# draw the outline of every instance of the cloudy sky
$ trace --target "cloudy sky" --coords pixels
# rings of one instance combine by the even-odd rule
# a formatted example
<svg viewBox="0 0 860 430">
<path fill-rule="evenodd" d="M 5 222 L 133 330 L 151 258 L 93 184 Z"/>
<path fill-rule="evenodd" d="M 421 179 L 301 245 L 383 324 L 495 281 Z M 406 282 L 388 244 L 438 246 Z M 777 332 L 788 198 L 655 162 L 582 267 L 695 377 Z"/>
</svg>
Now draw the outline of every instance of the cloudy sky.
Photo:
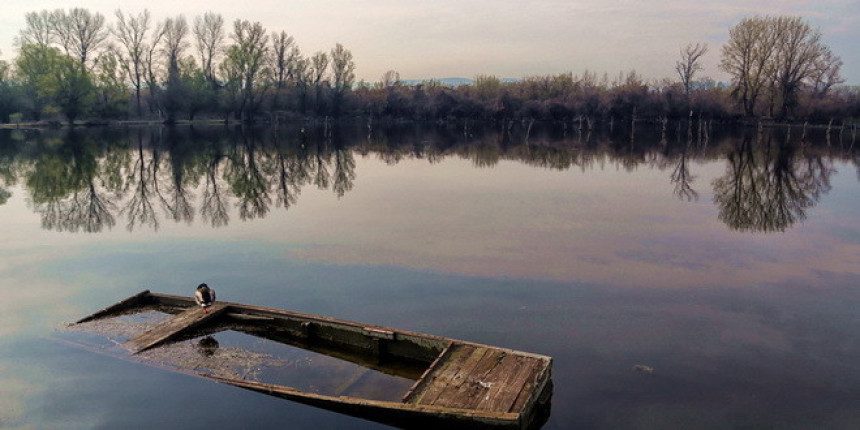
<svg viewBox="0 0 860 430">
<path fill-rule="evenodd" d="M 849 84 L 860 85 L 860 0 L 726 0 L 719 2 L 700 0 L 554 0 L 532 1 L 494 0 L 240 0 L 153 0 L 144 3 L 157 20 L 181 14 L 190 20 L 208 11 L 220 13 L 228 23 L 240 18 L 262 23 L 269 31 L 285 31 L 293 36 L 306 55 L 333 47 L 338 41 L 353 52 L 359 80 L 376 81 L 387 70 L 397 70 L 404 79 L 454 77 L 473 77 L 479 73 L 511 78 L 588 70 L 614 77 L 621 71 L 635 70 L 649 79 L 674 78 L 674 66 L 680 48 L 691 42 L 706 42 L 710 47 L 703 75 L 719 80 L 727 78 L 717 67 L 721 47 L 728 37 L 728 30 L 744 17 L 760 14 L 799 15 L 822 31 L 825 42 L 844 60 L 843 75 Z M 25 12 L 80 7 L 104 14 L 112 23 L 117 6 L 127 14 L 136 14 L 144 8 L 142 3 L 111 0 L 1 0 L 0 5 L 0 50 L 5 60 L 15 57 L 14 38 L 23 25 Z"/>
</svg>

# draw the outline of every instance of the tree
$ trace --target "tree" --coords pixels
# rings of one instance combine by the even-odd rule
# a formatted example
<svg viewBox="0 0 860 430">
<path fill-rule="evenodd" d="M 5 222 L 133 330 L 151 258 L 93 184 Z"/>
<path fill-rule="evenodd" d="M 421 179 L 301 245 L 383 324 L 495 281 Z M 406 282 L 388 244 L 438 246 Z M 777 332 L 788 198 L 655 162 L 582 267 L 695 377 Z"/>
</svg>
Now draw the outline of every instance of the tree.
<svg viewBox="0 0 860 430">
<path fill-rule="evenodd" d="M 111 32 L 122 47 L 124 52 L 116 49 L 122 67 L 135 90 L 136 109 L 139 117 L 142 113 L 141 100 L 141 88 L 145 78 L 145 60 L 149 47 L 145 41 L 150 24 L 150 14 L 148 10 L 143 11 L 135 17 L 126 17 L 119 9 L 115 13 L 118 21 L 117 25 L 111 28 Z"/>
<path fill-rule="evenodd" d="M 685 97 L 689 103 L 691 88 L 694 76 L 696 72 L 702 69 L 699 59 L 709 50 L 707 44 L 702 44 L 696 43 L 695 45 L 689 44 L 681 51 L 681 59 L 676 62 L 675 69 L 679 76 L 685 91 Z"/>
<path fill-rule="evenodd" d="M 294 48 L 294 38 L 283 31 L 279 33 L 273 32 L 271 36 L 272 44 L 270 63 L 270 67 L 275 85 L 275 94 L 273 104 L 274 109 L 281 109 L 280 102 L 278 98 L 285 89 L 289 78 L 289 60 L 291 48 Z"/>
<path fill-rule="evenodd" d="M 17 112 L 20 108 L 19 91 L 19 86 L 14 84 L 10 81 L 11 75 L 11 67 L 5 60 L 0 60 L 0 123 L 8 122 L 10 118 L 10 114 Z"/>
<path fill-rule="evenodd" d="M 128 107 L 128 100 L 123 71 L 121 69 L 119 56 L 112 52 L 104 52 L 96 58 L 94 65 L 95 93 L 95 99 L 94 111 L 96 115 L 102 118 L 118 118 L 126 115 Z"/>
<path fill-rule="evenodd" d="M 722 48 L 722 58 L 720 67 L 732 76 L 734 89 L 732 94 L 742 105 L 745 115 L 750 117 L 755 116 L 758 98 L 768 85 L 768 78 L 771 74 L 773 49 L 775 45 L 775 34 L 765 18 L 758 17 L 754 18 L 746 18 L 730 30 L 730 39 Z"/>
<path fill-rule="evenodd" d="M 342 44 L 338 43 L 331 51 L 332 72 L 334 79 L 334 112 L 337 117 L 340 114 L 344 100 L 345 94 L 350 90 L 355 78 L 354 72 L 355 70 L 355 65 L 352 54 L 349 50 L 345 49 Z"/>
<path fill-rule="evenodd" d="M 19 74 L 29 89 L 29 93 L 33 98 L 34 113 L 37 118 L 43 108 L 51 103 L 57 106 L 71 124 L 80 116 L 88 111 L 93 93 L 93 84 L 88 71 L 82 63 L 68 56 L 64 55 L 54 48 L 35 45 L 26 45 L 21 47 L 21 51 L 16 63 Z"/>
<path fill-rule="evenodd" d="M 188 31 L 187 23 L 184 17 L 181 15 L 175 18 L 167 18 L 163 24 L 164 34 L 164 43 L 163 50 L 167 59 L 168 72 L 165 91 L 161 98 L 161 106 L 166 116 L 166 123 L 174 123 L 179 112 L 184 109 L 187 98 L 187 89 L 181 76 L 179 64 L 181 56 L 188 45 L 186 38 Z"/>
<path fill-rule="evenodd" d="M 838 73 L 841 62 L 821 40 L 821 34 L 819 30 L 815 29 L 798 17 L 777 17 L 772 25 L 776 26 L 779 36 L 777 40 L 775 59 L 775 77 L 781 101 L 780 117 L 785 118 L 792 113 L 797 104 L 799 90 L 804 86 L 814 84 L 819 76 L 831 74 L 830 78 L 831 82 L 839 80 Z"/>
<path fill-rule="evenodd" d="M 196 115 L 208 108 L 217 105 L 217 98 L 215 90 L 208 79 L 204 70 L 196 64 L 194 58 L 189 56 L 180 62 L 180 76 L 186 97 L 185 102 L 185 109 L 188 115 L 188 119 L 193 121 Z"/>
<path fill-rule="evenodd" d="M 732 76 L 734 88 L 733 95 L 742 105 L 746 116 L 755 116 L 758 99 L 768 91 L 771 101 L 771 111 L 779 103 L 779 116 L 785 118 L 792 114 L 797 104 L 798 94 L 804 87 L 817 87 L 825 91 L 831 86 L 821 82 L 840 83 L 839 70 L 841 62 L 821 40 L 821 33 L 800 18 L 782 16 L 776 17 L 767 16 L 746 18 L 730 30 L 730 38 L 722 50 L 721 68 Z"/>
<path fill-rule="evenodd" d="M 188 32 L 188 25 L 184 16 L 180 15 L 175 18 L 167 18 L 164 22 L 162 26 L 164 30 L 164 42 L 163 51 L 167 59 L 168 70 L 174 69 L 178 71 L 179 61 L 184 51 L 189 46 L 186 39 Z"/>
<path fill-rule="evenodd" d="M 206 79 L 214 88 L 217 84 L 215 73 L 215 66 L 222 51 L 225 38 L 223 17 L 219 14 L 208 12 L 201 17 L 195 18 L 193 30 L 195 38 L 197 51 L 200 57 L 200 64 L 204 75 Z"/>
<path fill-rule="evenodd" d="M 54 36 L 52 26 L 52 16 L 50 12 L 44 10 L 40 12 L 28 12 L 25 16 L 26 27 L 19 32 L 19 36 L 16 39 L 16 45 L 20 46 L 29 45 L 36 45 L 44 47 L 48 47 L 54 40 Z"/>
<path fill-rule="evenodd" d="M 151 113 L 155 108 L 158 101 L 159 91 L 158 81 L 159 65 L 157 54 L 163 44 L 166 32 L 166 22 L 162 22 L 157 25 L 154 31 L 151 35 L 149 43 L 145 45 L 147 49 L 145 50 L 144 59 L 145 80 L 149 91 L 150 107 Z"/>
<path fill-rule="evenodd" d="M 47 91 L 51 94 L 55 102 L 66 117 L 69 124 L 73 124 L 76 119 L 89 111 L 91 106 L 94 87 L 89 73 L 84 64 L 65 56 L 59 56 L 56 60 L 55 68 L 52 75 L 53 79 L 48 81 Z"/>
<path fill-rule="evenodd" d="M 298 99 L 297 108 L 300 113 L 304 114 L 307 110 L 307 91 L 308 83 L 311 79 L 309 69 L 310 65 L 310 61 L 302 55 L 298 46 L 293 46 L 287 58 L 287 81 L 293 85 L 297 93 Z"/>
<path fill-rule="evenodd" d="M 314 103 L 316 107 L 316 112 L 321 115 L 325 110 L 325 104 L 323 98 L 323 86 L 324 78 L 328 69 L 329 61 L 328 55 L 324 52 L 315 52 L 310 61 L 310 66 L 308 73 L 311 82 L 315 89 L 315 94 Z"/>
<path fill-rule="evenodd" d="M 268 44 L 268 37 L 262 25 L 258 22 L 252 23 L 246 20 L 235 20 L 234 25 L 234 30 L 231 37 L 235 43 L 227 49 L 226 67 L 231 70 L 231 75 L 238 78 L 239 92 L 238 106 L 236 110 L 243 121 L 250 120 L 249 114 L 257 110 L 266 87 L 256 85 L 261 77 L 268 71 L 266 61 L 269 49 Z"/>
<path fill-rule="evenodd" d="M 48 79 L 51 72 L 53 57 L 61 55 L 55 48 L 38 45 L 22 45 L 15 63 L 17 77 L 22 87 L 22 94 L 27 104 L 26 108 L 29 112 L 29 116 L 39 121 L 44 108 L 50 103 L 50 99 L 43 86 Z"/>
<path fill-rule="evenodd" d="M 104 16 L 99 13 L 94 14 L 83 8 L 73 8 L 67 13 L 60 8 L 52 13 L 52 27 L 58 41 L 64 49 L 67 55 L 73 55 L 79 59 L 81 64 L 86 65 L 93 51 L 97 50 L 104 42 L 108 36 Z"/>
<path fill-rule="evenodd" d="M 400 84 L 400 74 L 393 70 L 388 70 L 382 75 L 380 83 L 383 88 L 388 88 L 393 87 Z"/>
<path fill-rule="evenodd" d="M 294 38 L 283 31 L 279 33 L 273 32 L 271 36 L 272 43 L 271 58 L 271 67 L 273 74 L 274 80 L 278 89 L 284 88 L 289 76 L 289 62 L 290 51 L 294 46 Z"/>
</svg>

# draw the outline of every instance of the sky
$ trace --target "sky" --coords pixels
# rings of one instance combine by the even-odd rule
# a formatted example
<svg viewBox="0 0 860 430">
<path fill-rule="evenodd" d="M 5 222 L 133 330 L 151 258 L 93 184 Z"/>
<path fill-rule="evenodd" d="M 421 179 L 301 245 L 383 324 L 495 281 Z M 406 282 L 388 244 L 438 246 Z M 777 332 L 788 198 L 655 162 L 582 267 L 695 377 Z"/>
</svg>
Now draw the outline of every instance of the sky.
<svg viewBox="0 0 860 430">
<path fill-rule="evenodd" d="M 555 0 L 533 1 L 496 0 L 248 0 L 244 1 L 202 0 L 127 2 L 112 0 L 1 0 L 0 5 L 0 58 L 11 60 L 17 54 L 13 43 L 27 12 L 77 7 L 104 14 L 111 24 L 118 6 L 127 16 L 148 9 L 156 20 L 181 14 L 190 20 L 209 11 L 221 14 L 228 24 L 239 18 L 260 23 L 269 31 L 284 31 L 293 36 L 305 55 L 329 50 L 340 42 L 354 54 L 357 80 L 378 81 L 386 70 L 398 71 L 403 79 L 458 77 L 472 78 L 481 73 L 510 79 L 571 72 L 578 75 L 588 71 L 613 78 L 632 69 L 647 79 L 676 78 L 674 68 L 680 49 L 690 43 L 707 43 L 710 49 L 703 59 L 704 70 L 698 76 L 727 81 L 727 76 L 718 69 L 721 49 L 731 28 L 745 17 L 760 15 L 798 15 L 822 31 L 824 41 L 844 62 L 842 74 L 847 84 L 860 85 L 860 0 L 725 0 L 718 2 L 699 0 Z"/>
</svg>

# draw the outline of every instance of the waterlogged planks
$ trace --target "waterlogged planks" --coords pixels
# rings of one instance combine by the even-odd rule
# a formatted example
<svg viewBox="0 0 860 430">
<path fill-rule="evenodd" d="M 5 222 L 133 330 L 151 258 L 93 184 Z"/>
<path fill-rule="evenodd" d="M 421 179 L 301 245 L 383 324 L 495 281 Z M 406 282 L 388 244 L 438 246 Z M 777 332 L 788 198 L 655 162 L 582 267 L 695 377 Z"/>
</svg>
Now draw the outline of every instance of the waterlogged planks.
<svg viewBox="0 0 860 430">
<path fill-rule="evenodd" d="M 186 330 L 203 324 L 221 315 L 229 306 L 217 303 L 208 308 L 208 313 L 198 307 L 192 307 L 178 314 L 168 317 L 153 328 L 127 341 L 125 345 L 135 354 L 159 345 L 171 339 Z"/>
<path fill-rule="evenodd" d="M 209 327 L 224 330 L 236 324 L 234 329 L 275 341 L 302 347 L 361 364 L 369 369 L 356 372 L 335 390 L 335 396 L 301 391 L 291 387 L 203 374 L 199 376 L 263 393 L 405 428 L 424 429 L 534 429 L 540 427 L 548 415 L 552 393 L 551 370 L 553 361 L 550 357 L 441 337 L 295 312 L 219 301 L 206 313 L 190 297 L 161 294 L 144 291 L 81 320 L 85 321 L 119 314 L 152 305 L 171 315 L 150 329 L 126 342 L 125 346 L 135 354 L 177 339 L 200 335 L 193 330 Z M 346 395 L 372 368 L 384 371 L 386 364 L 397 370 L 408 364 L 415 371 L 410 378 L 419 378 L 399 401 L 379 401 Z"/>
<path fill-rule="evenodd" d="M 408 399 L 410 403 L 440 407 L 470 409 L 505 413 L 518 411 L 524 405 L 517 405 L 517 400 L 529 395 L 535 387 L 535 381 L 547 366 L 543 359 L 501 349 L 475 345 L 463 344 L 454 346 L 443 362 L 438 364 L 426 375 L 423 382 Z"/>
</svg>

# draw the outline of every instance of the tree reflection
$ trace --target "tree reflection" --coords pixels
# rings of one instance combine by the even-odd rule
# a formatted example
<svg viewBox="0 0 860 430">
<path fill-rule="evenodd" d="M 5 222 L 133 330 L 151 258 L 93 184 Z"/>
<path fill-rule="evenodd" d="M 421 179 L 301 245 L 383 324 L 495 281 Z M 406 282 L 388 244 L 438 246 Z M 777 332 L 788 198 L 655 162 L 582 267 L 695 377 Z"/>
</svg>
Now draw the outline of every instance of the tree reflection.
<svg viewBox="0 0 860 430">
<path fill-rule="evenodd" d="M 127 230 L 132 231 L 136 225 L 148 225 L 156 231 L 160 225 L 153 206 L 152 199 L 157 196 L 157 184 L 156 175 L 158 168 L 159 151 L 144 151 L 143 136 L 143 130 L 137 130 L 137 144 L 134 153 L 131 167 L 126 178 L 124 192 L 131 192 L 130 197 L 120 213 L 127 217 Z"/>
<path fill-rule="evenodd" d="M 784 141 L 775 142 L 772 134 L 754 136 L 747 135 L 727 154 L 728 166 L 726 174 L 714 181 L 714 200 L 719 208 L 719 218 L 731 228 L 740 231 L 781 232 L 806 218 L 806 210 L 814 205 L 830 188 L 830 177 L 835 171 L 830 162 L 819 156 L 808 155 L 802 158 L 798 155 L 799 147 Z"/>
<path fill-rule="evenodd" d="M 193 196 L 192 188 L 196 188 L 197 182 L 197 175 L 194 157 L 196 151 L 190 141 L 186 141 L 173 130 L 169 130 L 166 141 L 170 165 L 170 178 L 167 190 L 161 190 L 157 188 L 160 200 L 166 211 L 175 222 L 184 221 L 190 224 L 193 220 L 195 212 L 192 204 Z"/>
<path fill-rule="evenodd" d="M 10 136 L 6 145 L 0 145 L 0 205 L 4 205 L 13 194 L 6 188 L 15 185 L 17 181 L 17 175 L 15 171 L 15 154 L 19 149 L 17 144 L 20 139 L 14 139 Z"/>
<path fill-rule="evenodd" d="M 214 227 L 219 227 L 227 225 L 229 221 L 229 214 L 227 208 L 227 197 L 220 183 L 219 172 L 219 167 L 225 157 L 221 150 L 219 145 L 213 144 L 209 144 L 204 152 L 205 157 L 203 157 L 205 183 L 202 193 L 201 214 L 204 220 L 206 220 Z"/>
<path fill-rule="evenodd" d="M 44 147 L 27 176 L 26 183 L 31 192 L 31 201 L 36 212 L 41 214 L 42 226 L 48 230 L 98 232 L 105 227 L 111 228 L 115 223 L 114 211 L 116 207 L 111 198 L 100 185 L 101 181 L 98 156 L 102 153 L 90 135 L 83 135 L 71 129 L 68 134 L 58 141 L 53 140 L 43 141 Z"/>
<path fill-rule="evenodd" d="M 691 149 L 693 145 L 692 136 L 688 133 L 688 139 L 680 154 L 677 158 L 673 171 L 670 177 L 670 181 L 674 185 L 673 194 L 680 199 L 689 201 L 694 200 L 698 200 L 698 193 L 692 188 L 692 184 L 696 177 L 690 173 L 689 166 L 689 157 Z"/>
<path fill-rule="evenodd" d="M 535 123 L 531 129 L 471 127 L 468 136 L 447 126 L 375 127 L 370 137 L 365 130 L 333 129 L 327 126 L 271 130 L 216 128 L 136 128 L 101 131 L 74 129 L 68 133 L 46 130 L 19 133 L 16 141 L 0 133 L 0 205 L 11 193 L 4 188 L 15 184 L 19 176 L 44 228 L 52 230 L 94 232 L 113 227 L 122 216 L 129 231 L 141 226 L 157 230 L 164 219 L 191 224 L 199 212 L 201 220 L 214 227 L 227 226 L 235 212 L 242 221 L 266 217 L 273 206 L 287 210 L 297 205 L 303 187 L 310 186 L 332 191 L 340 198 L 353 189 L 356 178 L 356 153 L 365 156 L 373 154 L 392 165 L 406 159 L 426 159 L 433 163 L 448 157 L 467 159 L 476 167 L 492 167 L 503 161 L 515 161 L 539 168 L 558 170 L 579 169 L 583 171 L 614 165 L 616 169 L 633 170 L 645 164 L 666 171 L 678 199 L 697 201 L 695 161 L 726 159 L 727 172 L 713 182 L 714 202 L 719 207 L 719 218 L 732 229 L 744 231 L 783 231 L 806 217 L 806 212 L 828 190 L 834 156 L 856 162 L 856 150 L 807 143 L 805 147 L 789 143 L 787 136 L 776 138 L 770 132 L 741 136 L 718 134 L 702 141 L 689 132 L 685 142 L 679 125 L 675 145 L 668 141 L 664 126 L 653 131 L 638 129 L 634 142 L 623 129 L 620 138 L 596 132 L 585 137 L 560 133 Z"/>
<path fill-rule="evenodd" d="M 256 136 L 242 134 L 240 138 L 241 143 L 234 146 L 229 157 L 230 163 L 225 173 L 225 179 L 230 185 L 232 192 L 239 200 L 238 206 L 240 219 L 245 220 L 265 217 L 268 212 L 271 201 L 269 194 L 269 172 L 266 165 L 265 155 L 256 146 Z"/>
</svg>

